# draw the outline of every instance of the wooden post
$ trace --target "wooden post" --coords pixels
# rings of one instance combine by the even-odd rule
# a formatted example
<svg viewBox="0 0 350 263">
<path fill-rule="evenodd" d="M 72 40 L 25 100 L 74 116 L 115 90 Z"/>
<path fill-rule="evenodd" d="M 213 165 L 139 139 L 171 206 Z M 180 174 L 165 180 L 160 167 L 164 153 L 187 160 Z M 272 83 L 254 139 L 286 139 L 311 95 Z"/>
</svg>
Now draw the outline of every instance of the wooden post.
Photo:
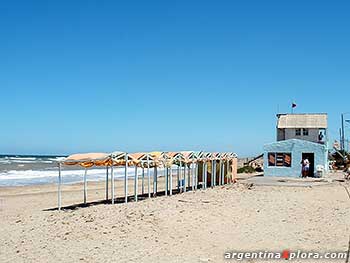
<svg viewBox="0 0 350 263">
<path fill-rule="evenodd" d="M 60 212 L 61 208 L 61 186 L 62 182 L 61 173 L 61 163 L 58 163 L 58 168 L 59 172 L 58 179 L 58 209 Z"/>
</svg>

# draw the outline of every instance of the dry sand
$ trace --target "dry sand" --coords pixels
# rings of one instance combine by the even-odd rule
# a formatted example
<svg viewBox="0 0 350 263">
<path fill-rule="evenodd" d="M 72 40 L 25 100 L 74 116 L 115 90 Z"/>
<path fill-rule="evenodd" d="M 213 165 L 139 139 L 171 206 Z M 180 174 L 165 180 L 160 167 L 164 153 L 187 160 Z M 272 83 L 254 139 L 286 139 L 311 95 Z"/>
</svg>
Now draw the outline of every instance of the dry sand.
<svg viewBox="0 0 350 263">
<path fill-rule="evenodd" d="M 350 200 L 343 185 L 336 183 L 321 186 L 307 187 L 254 186 L 250 190 L 241 179 L 238 184 L 170 196 L 164 196 L 126 204 L 99 204 L 73 210 L 46 210 L 57 206 L 57 194 L 55 185 L 0 188 L 0 262 L 224 262 L 224 251 L 281 251 L 286 248 L 294 250 L 302 249 L 308 251 L 348 251 L 350 224 Z M 81 184 L 63 186 L 63 204 L 67 205 L 81 202 L 83 196 Z M 89 183 L 88 201 L 104 198 L 104 183 Z M 117 192 L 121 193 L 122 185 L 118 185 Z"/>
</svg>

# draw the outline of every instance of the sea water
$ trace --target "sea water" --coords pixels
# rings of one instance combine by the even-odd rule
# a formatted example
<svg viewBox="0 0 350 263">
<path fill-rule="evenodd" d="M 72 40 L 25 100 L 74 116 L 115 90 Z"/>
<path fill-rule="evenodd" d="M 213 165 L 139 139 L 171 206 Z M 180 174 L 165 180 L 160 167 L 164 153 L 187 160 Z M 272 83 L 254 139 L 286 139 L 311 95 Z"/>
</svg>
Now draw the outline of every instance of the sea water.
<svg viewBox="0 0 350 263">
<path fill-rule="evenodd" d="M 0 155 L 0 186 L 18 186 L 57 183 L 58 181 L 58 162 L 64 159 L 67 156 L 33 155 Z M 63 183 L 73 183 L 82 182 L 85 170 L 79 166 L 62 166 L 61 174 Z M 87 181 L 101 181 L 106 179 L 106 167 L 94 167 L 87 170 Z M 120 179 L 124 179 L 125 173 L 125 169 L 122 167 L 114 167 L 114 177 L 116 180 Z M 128 172 L 128 178 L 133 178 L 135 174 L 135 167 L 129 167 Z M 157 175 L 159 176 L 163 176 L 164 170 L 159 167 Z M 142 176 L 142 169 L 138 167 L 137 172 L 140 180 Z M 150 176 L 153 176 L 153 169 L 150 169 Z M 147 177 L 147 170 L 144 171 L 144 176 Z"/>
<path fill-rule="evenodd" d="M 58 177 L 58 162 L 66 157 L 64 156 L 54 156 L 32 155 L 0 155 L 0 186 L 17 186 L 41 184 L 53 183 L 57 183 Z M 83 181 L 84 172 L 84 168 L 77 166 L 62 166 L 62 179 L 63 183 L 74 183 Z M 102 168 L 94 168 L 88 169 L 88 181 L 94 181 L 105 180 L 106 176 L 106 167 Z M 116 179 L 124 176 L 124 169 L 120 168 L 114 168 L 114 176 Z"/>
</svg>

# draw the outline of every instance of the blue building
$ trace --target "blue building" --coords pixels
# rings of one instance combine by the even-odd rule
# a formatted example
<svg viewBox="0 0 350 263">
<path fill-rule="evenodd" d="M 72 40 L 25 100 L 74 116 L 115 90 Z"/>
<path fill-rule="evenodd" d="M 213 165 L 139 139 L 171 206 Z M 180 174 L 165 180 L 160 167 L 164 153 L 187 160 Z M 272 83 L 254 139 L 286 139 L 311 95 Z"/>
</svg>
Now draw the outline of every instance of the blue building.
<svg viewBox="0 0 350 263">
<path fill-rule="evenodd" d="M 318 171 L 322 170 L 328 173 L 328 116 L 326 113 L 314 113 L 310 114 L 277 114 L 277 123 L 276 128 L 277 142 L 271 143 L 264 146 L 264 172 L 265 176 L 275 176 L 298 177 L 301 175 L 301 161 L 305 159 L 309 159 L 310 165 L 309 176 L 315 176 Z"/>
<path fill-rule="evenodd" d="M 310 161 L 310 167 L 309 176 L 315 176 L 317 170 L 322 168 L 324 172 L 328 172 L 328 150 L 325 144 L 316 143 L 304 140 L 296 139 L 289 139 L 264 145 L 264 176 L 297 177 L 301 176 L 301 161 L 306 158 Z"/>
</svg>

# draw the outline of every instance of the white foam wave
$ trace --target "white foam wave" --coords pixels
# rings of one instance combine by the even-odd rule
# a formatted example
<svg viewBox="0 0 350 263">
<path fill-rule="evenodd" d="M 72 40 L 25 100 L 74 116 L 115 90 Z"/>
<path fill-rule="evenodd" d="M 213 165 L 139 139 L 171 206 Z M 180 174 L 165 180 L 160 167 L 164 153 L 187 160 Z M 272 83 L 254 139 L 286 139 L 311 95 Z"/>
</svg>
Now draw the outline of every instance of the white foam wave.
<svg viewBox="0 0 350 263">
<path fill-rule="evenodd" d="M 10 163 L 38 163 L 38 161 L 36 160 L 23 160 L 17 159 L 19 160 L 15 159 L 17 160 L 11 160 Z"/>
<path fill-rule="evenodd" d="M 0 159 L 0 163 L 8 164 L 15 163 L 21 163 L 30 164 L 39 163 L 37 164 L 44 163 L 49 164 L 60 161 L 62 159 L 46 159 L 46 160 L 31 158 L 18 158 L 12 159 L 2 158 L 4 159 Z"/>
<path fill-rule="evenodd" d="M 48 160 L 55 162 L 63 161 L 66 157 L 58 157 L 54 158 L 49 158 Z"/>
<path fill-rule="evenodd" d="M 53 169 L 52 167 L 44 170 L 16 170 L 0 171 L 0 186 L 32 185 L 38 184 L 53 183 L 57 182 L 58 174 L 58 169 Z M 63 169 L 61 174 L 62 176 L 63 183 L 67 183 L 82 182 L 85 171 L 84 169 L 72 170 Z M 92 168 L 94 169 L 88 169 L 87 174 L 87 181 L 100 181 L 105 180 L 106 176 L 106 169 Z M 124 178 L 125 168 L 114 168 L 114 178 L 118 180 Z M 135 167 L 129 167 L 128 172 L 128 177 L 132 179 L 135 175 Z M 164 168 L 158 168 L 158 177 L 164 176 Z M 141 179 L 142 173 L 142 169 L 138 167 L 137 172 L 139 179 Z M 144 169 L 144 176 L 147 177 L 147 169 Z M 150 169 L 150 176 L 153 177 L 153 169 Z M 109 172 L 109 178 L 111 178 L 110 175 L 110 169 Z"/>
<path fill-rule="evenodd" d="M 33 161 L 37 159 L 38 158 L 32 157 L 8 157 L 8 159 L 13 160 L 32 160 Z"/>
<path fill-rule="evenodd" d="M 0 173 L 0 180 L 14 180 L 27 179 L 25 180 L 31 179 L 35 179 L 49 177 L 58 177 L 58 171 L 50 170 L 51 171 L 45 170 L 40 170 L 42 171 L 34 170 L 24 170 L 22 171 L 14 170 L 4 172 Z M 62 177 L 81 176 L 85 175 L 84 174 L 84 170 L 70 170 L 66 171 L 62 171 Z M 100 169 L 91 169 L 88 173 L 88 177 L 105 176 L 105 171 Z"/>
<path fill-rule="evenodd" d="M 49 177 L 58 177 L 58 169 L 54 170 L 12 170 L 0 172 L 0 180 L 22 180 L 35 179 Z M 91 179 L 105 178 L 106 174 L 106 169 L 89 169 L 87 173 L 87 177 Z M 66 177 L 74 177 L 79 176 L 83 177 L 84 173 L 83 169 L 79 170 L 62 170 L 61 174 L 63 178 Z M 114 168 L 114 178 L 124 177 L 125 172 L 124 168 Z M 131 177 L 135 175 L 135 168 L 128 168 L 128 177 Z M 163 169 L 158 169 L 158 176 L 163 176 Z M 138 169 L 137 172 L 138 176 L 142 176 L 142 169 Z M 146 170 L 144 175 L 147 176 Z"/>
</svg>

